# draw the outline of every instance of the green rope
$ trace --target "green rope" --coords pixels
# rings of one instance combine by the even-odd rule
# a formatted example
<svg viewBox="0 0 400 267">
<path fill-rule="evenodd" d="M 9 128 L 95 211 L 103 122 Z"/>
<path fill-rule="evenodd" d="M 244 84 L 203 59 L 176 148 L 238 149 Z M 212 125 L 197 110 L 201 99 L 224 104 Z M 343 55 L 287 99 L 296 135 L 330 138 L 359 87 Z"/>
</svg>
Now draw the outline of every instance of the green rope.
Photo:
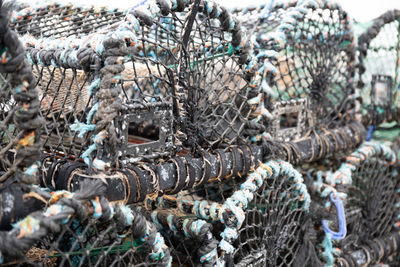
<svg viewBox="0 0 400 267">
<path fill-rule="evenodd" d="M 114 254 L 118 251 L 122 252 L 126 252 L 133 248 L 138 248 L 139 252 L 140 250 L 140 246 L 142 246 L 144 242 L 140 239 L 138 239 L 131 241 L 132 240 L 127 240 L 122 244 L 118 246 L 113 247 L 107 254 Z M 90 251 L 89 256 L 95 256 L 99 255 L 104 251 L 106 251 L 112 247 L 108 246 L 93 248 L 89 245 L 88 244 L 85 248 L 86 251 Z M 48 258 L 51 258 L 62 257 L 62 255 L 67 254 L 73 256 L 79 255 L 83 255 L 83 254 L 82 250 L 78 251 L 65 253 L 56 253 L 52 255 L 49 255 Z"/>
</svg>

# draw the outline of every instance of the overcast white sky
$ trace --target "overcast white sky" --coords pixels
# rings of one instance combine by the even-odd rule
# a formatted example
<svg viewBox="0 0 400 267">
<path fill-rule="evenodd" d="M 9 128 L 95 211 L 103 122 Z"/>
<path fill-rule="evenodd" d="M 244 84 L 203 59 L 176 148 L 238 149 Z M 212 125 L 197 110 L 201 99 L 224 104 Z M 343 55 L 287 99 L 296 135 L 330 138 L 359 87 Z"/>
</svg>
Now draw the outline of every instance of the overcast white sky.
<svg viewBox="0 0 400 267">
<path fill-rule="evenodd" d="M 361 22 L 369 21 L 378 16 L 387 10 L 392 9 L 400 9 L 400 0 L 337 0 L 342 6 L 350 15 L 352 17 Z M 127 8 L 134 5 L 136 3 L 144 1 L 142 0 L 60 0 L 64 2 L 67 1 L 81 3 L 91 3 L 98 6 L 105 6 L 110 5 L 114 7 L 118 6 L 122 8 Z M 270 0 L 214 0 L 217 2 L 230 8 L 235 7 L 240 7 L 252 5 L 258 5 L 262 3 L 269 3 Z M 19 0 L 25 2 L 32 1 L 37 3 L 37 0 Z"/>
</svg>

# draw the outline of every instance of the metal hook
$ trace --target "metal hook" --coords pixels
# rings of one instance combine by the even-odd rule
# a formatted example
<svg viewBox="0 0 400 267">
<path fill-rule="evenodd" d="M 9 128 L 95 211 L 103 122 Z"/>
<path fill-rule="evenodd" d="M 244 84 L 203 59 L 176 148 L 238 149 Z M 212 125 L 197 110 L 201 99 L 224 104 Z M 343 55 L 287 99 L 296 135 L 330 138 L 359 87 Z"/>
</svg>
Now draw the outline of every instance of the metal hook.
<svg viewBox="0 0 400 267">
<path fill-rule="evenodd" d="M 329 233 L 332 235 L 332 239 L 337 240 L 343 239 L 346 236 L 347 230 L 346 220 L 344 210 L 343 204 L 340 198 L 333 193 L 330 196 L 330 200 L 335 204 L 337 212 L 339 228 L 339 232 L 335 232 L 329 229 L 328 225 L 326 220 L 322 220 L 322 225 L 325 232 L 325 233 Z"/>
</svg>

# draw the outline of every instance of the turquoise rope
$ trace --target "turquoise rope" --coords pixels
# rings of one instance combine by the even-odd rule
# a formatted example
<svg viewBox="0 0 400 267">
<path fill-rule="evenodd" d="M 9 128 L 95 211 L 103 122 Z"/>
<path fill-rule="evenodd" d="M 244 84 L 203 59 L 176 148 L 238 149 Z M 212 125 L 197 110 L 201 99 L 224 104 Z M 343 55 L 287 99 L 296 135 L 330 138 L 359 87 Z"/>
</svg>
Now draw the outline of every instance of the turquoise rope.
<svg viewBox="0 0 400 267">
<path fill-rule="evenodd" d="M 323 251 L 322 256 L 324 259 L 326 263 L 324 266 L 325 267 L 333 267 L 334 265 L 333 245 L 332 242 L 331 234 L 327 233 L 326 235 L 325 233 L 325 237 L 322 243 Z"/>
</svg>

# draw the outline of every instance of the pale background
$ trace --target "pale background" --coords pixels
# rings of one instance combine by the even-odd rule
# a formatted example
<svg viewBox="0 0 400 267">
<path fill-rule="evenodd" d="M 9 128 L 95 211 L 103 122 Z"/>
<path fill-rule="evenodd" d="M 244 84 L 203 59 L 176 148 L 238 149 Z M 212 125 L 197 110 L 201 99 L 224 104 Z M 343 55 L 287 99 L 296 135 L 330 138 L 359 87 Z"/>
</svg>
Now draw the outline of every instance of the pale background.
<svg viewBox="0 0 400 267">
<path fill-rule="evenodd" d="M 364 22 L 369 21 L 378 16 L 387 10 L 392 9 L 400 9 L 400 0 L 337 0 L 348 13 L 355 19 L 360 22 Z M 136 3 L 144 1 L 142 0 L 57 0 L 57 2 L 66 2 L 91 4 L 99 6 L 108 6 L 124 8 L 128 8 Z M 214 0 L 217 2 L 230 8 L 247 6 L 254 5 L 258 5 L 262 3 L 269 3 L 270 0 Z M 23 2 L 37 2 L 37 0 L 20 0 Z"/>
</svg>

